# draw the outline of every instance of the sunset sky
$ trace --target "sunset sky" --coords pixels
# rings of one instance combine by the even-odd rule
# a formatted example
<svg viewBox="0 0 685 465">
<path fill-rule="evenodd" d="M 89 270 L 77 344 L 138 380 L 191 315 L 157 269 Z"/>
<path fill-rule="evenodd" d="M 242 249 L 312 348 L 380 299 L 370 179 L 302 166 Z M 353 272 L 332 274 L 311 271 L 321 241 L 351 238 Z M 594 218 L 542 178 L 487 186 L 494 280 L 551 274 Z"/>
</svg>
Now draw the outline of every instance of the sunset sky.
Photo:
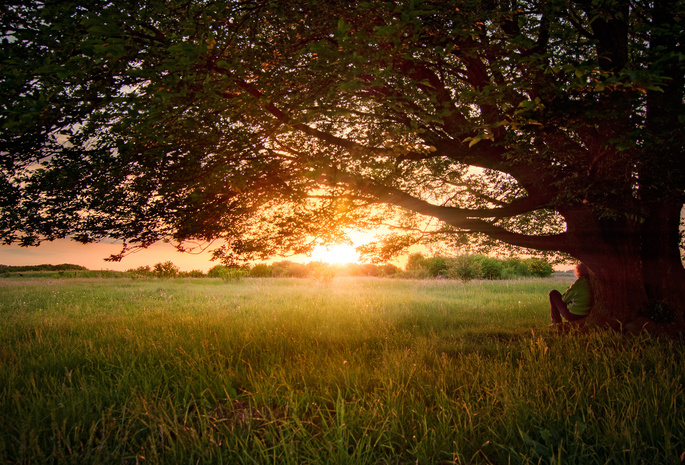
<svg viewBox="0 0 685 465">
<path fill-rule="evenodd" d="M 123 271 L 145 265 L 153 265 L 160 262 L 171 261 L 183 271 L 198 270 L 206 271 L 219 263 L 210 261 L 211 256 L 208 252 L 197 255 L 177 252 L 170 244 L 161 243 L 153 245 L 149 249 L 134 253 L 126 257 L 121 262 L 105 262 L 105 258 L 112 254 L 120 251 L 120 245 L 100 243 L 84 245 L 67 239 L 47 242 L 37 247 L 0 246 L 0 264 L 7 265 L 22 265 L 61 264 L 66 263 L 80 265 L 92 270 L 105 269 Z"/>
<path fill-rule="evenodd" d="M 100 243 L 84 245 L 67 239 L 50 242 L 46 242 L 37 247 L 0 246 L 0 265 L 10 265 L 19 266 L 23 265 L 58 264 L 66 263 L 80 265 L 92 270 L 107 269 L 111 270 L 122 271 L 147 265 L 151 266 L 160 262 L 171 261 L 183 271 L 198 270 L 205 272 L 220 262 L 211 261 L 211 254 L 207 252 L 197 254 L 181 253 L 177 251 L 170 244 L 158 243 L 145 250 L 128 255 L 119 262 L 105 262 L 105 258 L 120 251 L 120 245 Z M 323 261 L 333 263 L 342 263 L 355 262 L 359 259 L 352 245 L 342 245 L 328 249 L 321 247 L 317 247 L 311 256 L 275 257 L 272 261 L 287 260 L 305 263 L 312 261 Z"/>
</svg>

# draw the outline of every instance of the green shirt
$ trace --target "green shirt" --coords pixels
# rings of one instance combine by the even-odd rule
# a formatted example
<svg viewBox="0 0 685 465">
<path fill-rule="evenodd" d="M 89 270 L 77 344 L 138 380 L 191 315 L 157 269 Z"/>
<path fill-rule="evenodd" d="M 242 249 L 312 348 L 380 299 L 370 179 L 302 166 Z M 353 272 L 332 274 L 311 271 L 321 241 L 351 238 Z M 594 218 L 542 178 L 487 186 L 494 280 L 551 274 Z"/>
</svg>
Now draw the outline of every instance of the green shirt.
<svg viewBox="0 0 685 465">
<path fill-rule="evenodd" d="M 570 286 L 562 296 L 562 300 L 566 303 L 569 311 L 574 314 L 584 316 L 589 313 L 592 305 L 592 297 L 588 280 L 585 278 L 579 278 Z"/>
</svg>

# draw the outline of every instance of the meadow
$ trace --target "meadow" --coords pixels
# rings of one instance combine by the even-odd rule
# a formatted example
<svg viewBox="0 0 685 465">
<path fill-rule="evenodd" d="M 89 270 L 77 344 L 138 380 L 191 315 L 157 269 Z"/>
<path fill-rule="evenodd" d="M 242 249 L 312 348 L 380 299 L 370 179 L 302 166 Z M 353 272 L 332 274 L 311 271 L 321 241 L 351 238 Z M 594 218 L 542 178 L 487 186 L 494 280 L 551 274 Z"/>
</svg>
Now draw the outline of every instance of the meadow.
<svg viewBox="0 0 685 465">
<path fill-rule="evenodd" d="M 0 280 L 0 464 L 202 464 L 643 464 L 680 464 L 685 457 L 685 350 L 681 342 L 601 332 L 560 334 L 548 328 L 547 292 L 553 288 L 564 290 L 571 280 L 557 278 L 504 281 L 397 280 L 369 278 L 337 278 L 327 282 L 305 279 L 244 279 L 235 283 L 216 279 L 140 279 L 11 277 Z"/>
</svg>

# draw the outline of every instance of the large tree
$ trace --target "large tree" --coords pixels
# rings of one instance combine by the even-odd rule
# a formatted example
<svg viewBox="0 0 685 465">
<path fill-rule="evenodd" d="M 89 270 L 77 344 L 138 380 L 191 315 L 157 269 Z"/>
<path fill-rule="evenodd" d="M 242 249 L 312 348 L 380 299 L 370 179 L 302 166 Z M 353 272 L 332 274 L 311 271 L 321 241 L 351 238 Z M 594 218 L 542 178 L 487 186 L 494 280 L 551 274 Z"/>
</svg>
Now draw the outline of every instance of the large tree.
<svg viewBox="0 0 685 465">
<path fill-rule="evenodd" d="M 313 239 L 336 240 L 347 228 L 382 224 L 388 217 L 383 204 L 431 222 L 432 233 L 444 238 L 474 235 L 529 249 L 562 252 L 585 262 L 592 270 L 596 321 L 628 323 L 647 317 L 685 326 L 685 272 L 681 260 L 681 211 L 685 198 L 683 145 L 685 53 L 683 0 L 472 0 L 328 1 L 206 0 L 6 1 L 2 7 L 2 21 L 0 233 L 5 242 L 28 245 L 68 236 L 84 242 L 116 237 L 132 248 L 167 239 L 185 247 L 194 241 L 223 240 L 216 252 L 228 261 L 310 247 Z"/>
</svg>

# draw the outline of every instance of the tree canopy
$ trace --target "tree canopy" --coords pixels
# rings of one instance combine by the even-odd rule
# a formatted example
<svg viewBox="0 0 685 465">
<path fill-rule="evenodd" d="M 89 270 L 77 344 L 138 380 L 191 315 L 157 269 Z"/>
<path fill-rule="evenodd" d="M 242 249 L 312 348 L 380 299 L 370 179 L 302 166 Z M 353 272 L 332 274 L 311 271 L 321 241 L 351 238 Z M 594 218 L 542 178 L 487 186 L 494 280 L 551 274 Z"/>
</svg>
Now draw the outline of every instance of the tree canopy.
<svg viewBox="0 0 685 465">
<path fill-rule="evenodd" d="M 5 242 L 29 245 L 66 236 L 85 242 L 115 237 L 131 248 L 169 239 L 183 248 L 194 241 L 222 240 L 215 253 L 228 261 L 309 250 L 315 240 L 331 241 L 342 237 L 346 228 L 384 224 L 391 216 L 402 225 L 401 232 L 365 250 L 386 257 L 427 236 L 460 243 L 476 236 L 530 249 L 563 252 L 584 261 L 592 271 L 598 311 L 604 320 L 627 321 L 646 316 L 653 305 L 670 308 L 673 322 L 685 323 L 680 227 L 685 191 L 683 167 L 685 55 L 682 0 L 533 0 L 269 1 L 265 0 L 21 1 L 10 0 L 2 5 L 0 149 L 0 235 Z"/>
</svg>

